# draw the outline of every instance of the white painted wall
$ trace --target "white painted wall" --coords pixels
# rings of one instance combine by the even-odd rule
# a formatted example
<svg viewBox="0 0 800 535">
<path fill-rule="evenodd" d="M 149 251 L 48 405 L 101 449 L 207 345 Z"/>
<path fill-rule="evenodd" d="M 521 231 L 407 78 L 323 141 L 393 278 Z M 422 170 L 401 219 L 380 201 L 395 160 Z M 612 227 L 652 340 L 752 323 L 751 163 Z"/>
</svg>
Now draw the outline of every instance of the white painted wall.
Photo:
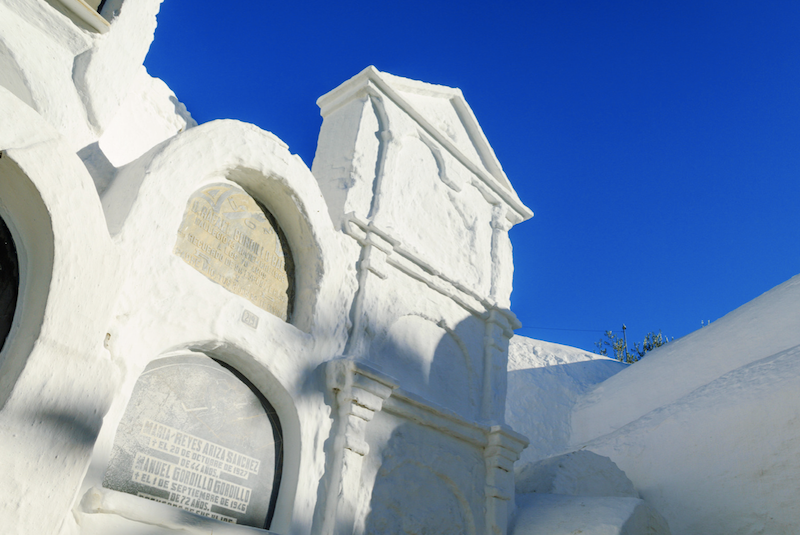
<svg viewBox="0 0 800 535">
<path fill-rule="evenodd" d="M 512 189 L 460 91 L 395 77 L 370 68 L 321 99 L 324 121 L 313 172 L 274 135 L 239 121 L 218 121 L 198 126 L 167 86 L 146 74 L 142 62 L 153 36 L 159 0 L 125 0 L 108 6 L 109 31 L 98 34 L 76 20 L 58 0 L 0 0 L 0 214 L 10 227 L 19 250 L 22 275 L 20 306 L 0 361 L 0 476 L 4 533 L 125 534 L 254 532 L 101 487 L 116 431 L 137 380 L 149 361 L 181 351 L 199 351 L 232 365 L 269 399 L 281 418 L 286 446 L 283 476 L 272 531 L 279 533 L 378 533 L 391 529 L 486 533 L 504 532 L 513 495 L 512 464 L 528 441 L 504 424 L 507 344 L 519 322 L 508 309 L 512 274 L 509 227 L 531 216 Z M 270 210 L 285 234 L 296 265 L 294 313 L 287 323 L 213 282 L 171 253 L 189 197 L 205 184 L 235 183 Z M 336 166 L 353 158 L 343 175 Z"/>
<path fill-rule="evenodd" d="M 674 535 L 719 534 L 796 533 L 800 528 L 800 508 L 796 501 L 795 483 L 800 476 L 798 428 L 800 385 L 800 332 L 800 276 L 796 276 L 706 327 L 648 354 L 645 359 L 614 376 L 579 400 L 572 415 L 572 447 L 582 447 L 611 458 L 625 471 L 645 498 L 666 517 Z"/>
</svg>

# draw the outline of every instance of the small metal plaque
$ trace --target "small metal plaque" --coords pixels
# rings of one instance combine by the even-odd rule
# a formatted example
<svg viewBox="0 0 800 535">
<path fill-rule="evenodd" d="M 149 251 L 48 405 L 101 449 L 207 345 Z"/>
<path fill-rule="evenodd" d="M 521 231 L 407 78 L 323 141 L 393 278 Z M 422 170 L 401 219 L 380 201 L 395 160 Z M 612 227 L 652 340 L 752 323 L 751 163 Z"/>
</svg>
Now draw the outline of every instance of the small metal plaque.
<svg viewBox="0 0 800 535">
<path fill-rule="evenodd" d="M 116 435 L 110 462 L 103 483 L 105 487 L 174 506 L 194 513 L 226 522 L 266 528 L 273 512 L 281 473 L 282 443 L 279 423 L 272 407 L 231 371 L 204 355 L 191 354 L 152 361 L 139 378 Z"/>
<path fill-rule="evenodd" d="M 290 315 L 293 293 L 293 265 L 290 251 L 280 229 L 270 214 L 245 192 L 237 187 L 229 184 L 214 184 L 205 187 L 193 194 L 187 204 L 174 249 L 174 253 L 195 269 L 232 292 L 247 299 L 255 305 L 287 321 Z"/>
</svg>

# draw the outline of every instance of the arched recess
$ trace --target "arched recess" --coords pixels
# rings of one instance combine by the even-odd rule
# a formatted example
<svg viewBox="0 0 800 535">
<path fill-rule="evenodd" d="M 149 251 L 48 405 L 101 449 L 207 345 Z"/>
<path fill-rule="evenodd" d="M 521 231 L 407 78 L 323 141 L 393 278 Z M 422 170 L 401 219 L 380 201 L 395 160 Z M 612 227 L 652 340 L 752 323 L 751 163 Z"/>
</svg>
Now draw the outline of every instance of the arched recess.
<svg viewBox="0 0 800 535">
<path fill-rule="evenodd" d="M 0 355 L 0 441 L 17 445 L 0 466 L 0 478 L 20 496 L 32 496 L 48 488 L 48 500 L 28 500 L 3 509 L 3 525 L 13 525 L 25 533 L 55 533 L 62 524 L 89 460 L 103 419 L 111 402 L 118 370 L 103 347 L 111 307 L 118 292 L 119 257 L 111 242 L 91 176 L 68 143 L 34 110 L 6 89 L 0 86 L 0 108 L 3 112 L 0 133 L 0 212 L 12 235 L 20 262 L 20 292 L 11 330 Z"/>
<path fill-rule="evenodd" d="M 271 404 L 280 421 L 283 440 L 283 463 L 281 479 L 270 530 L 285 534 L 291 529 L 300 471 L 301 454 L 307 445 L 301 443 L 301 432 L 300 421 L 295 402 L 285 387 L 276 377 L 269 368 L 255 359 L 246 351 L 235 344 L 229 343 L 211 342 L 205 343 L 200 342 L 187 345 L 186 349 L 203 353 L 220 362 L 235 369 L 251 383 Z"/>
<path fill-rule="evenodd" d="M 175 136 L 124 168 L 104 193 L 102 199 L 110 232 L 123 247 L 135 248 L 140 241 L 141 225 L 151 224 L 152 214 L 157 213 L 162 220 L 149 236 L 160 240 L 160 250 L 172 253 L 187 201 L 200 187 L 226 180 L 239 186 L 273 215 L 285 235 L 296 266 L 294 302 L 291 323 L 301 330 L 329 343 L 343 347 L 347 330 L 342 328 L 347 313 L 347 292 L 355 290 L 355 278 L 346 271 L 339 235 L 333 227 L 317 183 L 310 171 L 298 157 L 290 154 L 286 147 L 272 135 L 248 124 L 226 120 L 207 123 Z"/>
<path fill-rule="evenodd" d="M 219 362 L 201 352 L 185 352 L 151 361 L 138 379 L 121 422 L 117 429 L 111 458 L 103 483 L 105 487 L 164 503 L 214 519 L 266 529 L 271 525 L 280 486 L 283 463 L 283 441 L 279 416 L 265 396 L 234 368 Z"/>
<path fill-rule="evenodd" d="M 104 487 L 175 506 L 214 519 L 282 532 L 290 531 L 300 465 L 300 424 L 294 401 L 273 374 L 244 350 L 234 344 L 215 341 L 184 344 L 159 355 L 146 365 L 129 394 L 124 414 L 115 431 L 114 443 L 103 480 Z M 148 523 L 154 521 L 142 515 L 138 520 Z M 222 503 L 225 498 L 239 505 Z M 239 463 L 228 463 L 228 456 Z"/>
<path fill-rule="evenodd" d="M 380 469 L 372 491 L 369 514 L 366 519 L 364 531 L 365 535 L 423 533 L 434 533 L 444 535 L 476 535 L 475 522 L 464 492 L 446 475 L 416 460 L 403 460 L 398 462 L 386 462 Z"/>
<path fill-rule="evenodd" d="M 50 216 L 39 191 L 26 174 L 8 154 L 0 152 L 0 216 L 3 220 L 13 241 L 18 262 L 19 276 L 19 286 L 13 318 L 0 354 L 0 408 L 5 404 L 39 336 L 50 289 L 54 258 L 54 238 Z"/>
<path fill-rule="evenodd" d="M 384 334 L 375 340 L 378 348 L 370 358 L 389 375 L 404 380 L 404 387 L 442 406 L 447 407 L 469 418 L 473 418 L 479 402 L 479 378 L 467 346 L 455 328 L 451 328 L 444 319 L 437 320 L 419 313 L 404 315 L 395 320 Z"/>
</svg>

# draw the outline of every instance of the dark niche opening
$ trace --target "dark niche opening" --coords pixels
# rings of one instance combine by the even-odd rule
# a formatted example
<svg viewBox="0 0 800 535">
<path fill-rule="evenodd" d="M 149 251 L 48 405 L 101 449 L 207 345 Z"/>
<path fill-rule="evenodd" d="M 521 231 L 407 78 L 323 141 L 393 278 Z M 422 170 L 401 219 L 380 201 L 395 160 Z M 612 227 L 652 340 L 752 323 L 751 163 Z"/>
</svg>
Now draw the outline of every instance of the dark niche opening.
<svg viewBox="0 0 800 535">
<path fill-rule="evenodd" d="M 4 345 L 11 328 L 16 308 L 19 289 L 19 264 L 15 245 L 10 230 L 0 217 L 0 351 Z"/>
<path fill-rule="evenodd" d="M 117 432 L 103 486 L 176 507 L 221 521 L 267 529 L 271 523 L 281 479 L 283 454 L 282 431 L 276 412 L 263 395 L 245 378 L 234 369 L 198 352 L 155 360 L 148 365 L 138 380 Z"/>
</svg>

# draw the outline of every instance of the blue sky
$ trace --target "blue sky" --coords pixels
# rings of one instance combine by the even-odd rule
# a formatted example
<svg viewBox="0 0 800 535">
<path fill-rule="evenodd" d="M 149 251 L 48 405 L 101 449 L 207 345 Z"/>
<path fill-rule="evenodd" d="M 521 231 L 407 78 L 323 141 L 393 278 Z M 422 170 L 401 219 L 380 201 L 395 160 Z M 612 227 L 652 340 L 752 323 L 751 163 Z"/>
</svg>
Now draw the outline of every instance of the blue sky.
<svg viewBox="0 0 800 535">
<path fill-rule="evenodd" d="M 165 0 L 146 66 L 151 74 L 166 81 L 199 123 L 225 117 L 250 122 L 277 135 L 310 166 L 321 121 L 315 99 L 370 65 L 400 76 L 461 88 L 520 198 L 534 211 L 535 217 L 511 230 L 515 253 L 515 286 L 511 307 L 523 324 L 520 334 L 591 350 L 604 331 L 627 325 L 630 342 L 653 330 L 678 339 L 800 272 L 800 2 L 437 2 L 334 2 L 221 4 L 197 0 Z"/>
</svg>

